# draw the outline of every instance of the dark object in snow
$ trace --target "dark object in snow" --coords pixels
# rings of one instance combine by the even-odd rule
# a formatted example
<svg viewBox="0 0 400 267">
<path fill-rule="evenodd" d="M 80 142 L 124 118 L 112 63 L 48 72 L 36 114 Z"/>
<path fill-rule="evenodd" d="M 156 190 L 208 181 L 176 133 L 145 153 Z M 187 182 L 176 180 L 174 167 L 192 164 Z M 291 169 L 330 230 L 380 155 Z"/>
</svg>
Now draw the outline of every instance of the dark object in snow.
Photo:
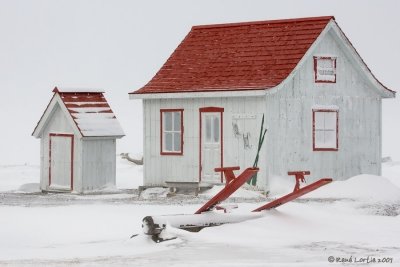
<svg viewBox="0 0 400 267">
<path fill-rule="evenodd" d="M 229 223 L 236 223 L 264 216 L 260 211 L 272 209 L 280 206 L 331 182 L 332 178 L 324 178 L 300 189 L 300 182 L 305 183 L 304 175 L 309 175 L 310 171 L 304 171 L 288 172 L 288 175 L 296 175 L 296 184 L 293 192 L 260 207 L 246 214 L 235 214 L 227 213 L 228 209 L 225 207 L 219 207 L 218 204 L 226 199 L 258 172 L 259 168 L 247 168 L 243 173 L 236 177 L 233 171 L 239 169 L 239 167 L 227 167 L 223 168 L 215 168 L 215 172 L 223 172 L 226 179 L 226 184 L 224 188 L 193 214 L 166 215 L 152 216 L 146 216 L 142 221 L 142 228 L 144 233 L 152 236 L 152 240 L 157 243 L 177 238 L 163 235 L 167 225 L 184 230 L 192 232 L 197 232 L 206 227 L 211 227 Z M 224 210 L 224 213 L 212 212 L 212 209 L 219 210 Z"/>
</svg>

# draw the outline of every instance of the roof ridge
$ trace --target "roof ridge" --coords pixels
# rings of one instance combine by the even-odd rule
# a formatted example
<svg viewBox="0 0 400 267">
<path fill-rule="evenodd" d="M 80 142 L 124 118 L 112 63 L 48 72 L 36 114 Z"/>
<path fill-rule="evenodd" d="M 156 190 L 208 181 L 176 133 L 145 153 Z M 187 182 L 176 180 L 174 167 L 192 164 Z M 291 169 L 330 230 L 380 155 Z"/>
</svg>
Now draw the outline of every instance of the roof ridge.
<svg viewBox="0 0 400 267">
<path fill-rule="evenodd" d="M 287 23 L 296 21 L 300 22 L 307 21 L 321 20 L 326 19 L 326 20 L 331 19 L 335 20 L 335 16 L 319 16 L 317 17 L 305 17 L 301 18 L 281 19 L 270 20 L 260 21 L 238 22 L 234 23 L 208 24 L 210 25 L 200 25 L 192 26 L 192 30 L 197 29 L 220 28 L 233 27 L 234 27 L 250 25 L 256 25 L 274 23 Z"/>
<path fill-rule="evenodd" d="M 53 90 L 54 93 L 64 93 L 62 94 L 69 93 L 104 93 L 106 92 L 102 89 L 88 88 L 76 88 L 60 87 L 56 86 Z"/>
</svg>

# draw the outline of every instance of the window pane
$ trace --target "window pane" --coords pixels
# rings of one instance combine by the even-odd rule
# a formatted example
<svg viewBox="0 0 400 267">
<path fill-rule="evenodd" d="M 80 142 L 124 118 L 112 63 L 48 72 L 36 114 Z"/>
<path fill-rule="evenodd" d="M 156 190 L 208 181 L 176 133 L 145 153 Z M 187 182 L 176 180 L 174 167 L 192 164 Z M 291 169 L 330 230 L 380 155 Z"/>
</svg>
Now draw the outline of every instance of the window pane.
<svg viewBox="0 0 400 267">
<path fill-rule="evenodd" d="M 329 111 L 325 112 L 315 112 L 315 148 L 337 148 L 337 117 L 338 113 L 335 111 Z"/>
<path fill-rule="evenodd" d="M 164 116 L 163 115 L 164 125 L 164 131 L 171 131 L 172 129 L 172 113 L 170 112 L 163 112 Z"/>
<path fill-rule="evenodd" d="M 211 120 L 210 116 L 205 116 L 206 122 L 205 126 L 206 130 L 205 128 L 206 136 L 206 142 L 209 143 L 211 142 Z"/>
<path fill-rule="evenodd" d="M 324 138 L 324 131 L 316 131 L 315 134 L 315 147 L 318 148 L 325 148 L 324 143 L 325 143 Z"/>
<path fill-rule="evenodd" d="M 324 141 L 324 146 L 327 148 L 336 148 L 336 131 L 325 131 Z"/>
<path fill-rule="evenodd" d="M 172 113 L 174 114 L 174 126 L 173 130 L 176 131 L 180 131 L 181 129 L 181 112 L 176 112 Z"/>
<path fill-rule="evenodd" d="M 319 59 L 318 62 L 318 67 L 328 69 L 333 69 L 333 60 L 331 59 Z"/>
<path fill-rule="evenodd" d="M 181 134 L 179 133 L 174 133 L 174 151 L 176 152 L 180 152 L 181 150 Z"/>
<path fill-rule="evenodd" d="M 336 132 L 336 117 L 337 113 L 335 112 L 324 112 L 325 118 L 325 129 L 328 130 L 335 130 Z"/>
<path fill-rule="evenodd" d="M 326 128 L 324 126 L 324 112 L 316 112 L 314 113 L 315 119 L 315 129 L 317 130 Z"/>
<path fill-rule="evenodd" d="M 171 133 L 165 133 L 164 136 L 165 147 L 165 151 L 172 151 L 173 146 L 172 145 L 173 140 L 172 137 L 173 139 L 173 134 Z"/>
<path fill-rule="evenodd" d="M 219 135 L 220 137 L 220 131 L 219 127 L 220 127 L 219 117 L 215 116 L 214 118 L 213 133 L 214 140 L 212 140 L 216 143 L 218 143 L 220 138 Z"/>
<path fill-rule="evenodd" d="M 319 58 L 318 60 L 317 58 L 317 80 L 324 81 L 335 81 L 335 63 L 334 65 L 335 59 L 328 58 L 328 59 Z"/>
</svg>

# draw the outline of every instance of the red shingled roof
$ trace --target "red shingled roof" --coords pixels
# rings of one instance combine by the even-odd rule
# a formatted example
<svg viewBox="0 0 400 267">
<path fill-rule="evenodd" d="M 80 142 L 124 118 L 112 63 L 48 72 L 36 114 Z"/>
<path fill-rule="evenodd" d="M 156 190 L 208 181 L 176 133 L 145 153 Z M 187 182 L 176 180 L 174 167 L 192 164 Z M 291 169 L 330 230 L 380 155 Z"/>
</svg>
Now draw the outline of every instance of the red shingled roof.
<svg viewBox="0 0 400 267">
<path fill-rule="evenodd" d="M 69 113 L 82 136 L 87 137 L 106 137 L 110 136 L 121 137 L 125 135 L 120 125 L 107 101 L 103 95 L 104 91 L 100 90 L 76 89 L 64 89 L 55 87 L 53 91 L 54 94 L 45 111 L 39 121 L 32 135 L 38 137 L 41 130 L 44 126 L 46 124 L 42 122 L 46 116 L 48 118 L 45 114 L 49 114 L 52 110 L 49 110 L 51 103 L 55 101 L 56 95 L 59 95 L 60 99 Z"/>
<path fill-rule="evenodd" d="M 264 89 L 274 87 L 281 83 L 292 71 L 329 22 L 334 16 L 280 20 L 201 26 L 194 26 L 186 37 L 149 83 L 132 93 L 136 94 L 211 91 Z"/>
<path fill-rule="evenodd" d="M 123 131 L 112 110 L 104 96 L 102 90 L 72 89 L 61 89 L 56 87 L 52 92 L 59 94 L 61 99 L 82 135 L 83 136 L 122 136 L 124 135 Z"/>
</svg>

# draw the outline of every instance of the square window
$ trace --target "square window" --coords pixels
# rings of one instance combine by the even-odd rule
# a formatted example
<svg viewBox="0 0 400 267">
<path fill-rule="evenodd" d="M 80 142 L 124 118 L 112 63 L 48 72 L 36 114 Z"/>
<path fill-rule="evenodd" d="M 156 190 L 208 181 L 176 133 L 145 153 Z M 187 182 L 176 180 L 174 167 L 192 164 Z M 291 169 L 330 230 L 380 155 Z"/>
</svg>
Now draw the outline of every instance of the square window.
<svg viewBox="0 0 400 267">
<path fill-rule="evenodd" d="M 336 58 L 332 57 L 319 57 L 315 56 L 314 59 L 314 68 L 315 82 L 318 83 L 336 83 Z"/>
<path fill-rule="evenodd" d="M 160 110 L 160 119 L 161 151 L 160 155 L 183 155 L 183 129 L 182 125 L 183 121 L 183 109 L 166 109 L 164 110 Z"/>
<path fill-rule="evenodd" d="M 318 110 L 313 110 L 313 151 L 338 151 L 338 110 L 327 110 L 320 109 Z"/>
</svg>

